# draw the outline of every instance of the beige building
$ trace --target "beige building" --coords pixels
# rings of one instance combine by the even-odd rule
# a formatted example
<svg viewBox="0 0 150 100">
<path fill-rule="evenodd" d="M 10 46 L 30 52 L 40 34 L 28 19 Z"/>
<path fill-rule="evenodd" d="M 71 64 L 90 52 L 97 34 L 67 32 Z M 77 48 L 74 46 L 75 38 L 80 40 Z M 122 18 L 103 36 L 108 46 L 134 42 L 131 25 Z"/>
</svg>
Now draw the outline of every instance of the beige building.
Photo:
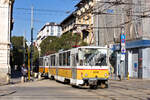
<svg viewBox="0 0 150 100">
<path fill-rule="evenodd" d="M 62 33 L 71 32 L 75 33 L 79 33 L 81 35 L 81 39 L 85 42 L 86 42 L 90 45 L 95 45 L 95 37 L 93 32 L 94 22 L 93 24 L 94 20 L 94 14 L 93 16 L 92 11 L 95 5 L 98 0 L 80 0 L 80 2 L 75 6 L 76 8 L 76 10 L 69 16 L 63 21 L 61 23 L 62 29 Z"/>
<path fill-rule="evenodd" d="M 10 39 L 12 27 L 12 11 L 14 0 L 0 0 L 0 79 L 1 83 L 3 81 L 1 80 L 6 81 L 7 75 L 10 69 Z"/>
<path fill-rule="evenodd" d="M 60 23 L 60 24 L 62 28 L 62 34 L 69 32 L 75 32 L 74 26 L 76 23 L 76 18 L 73 12 L 72 14 L 71 14 Z"/>
<path fill-rule="evenodd" d="M 81 37 L 84 41 L 85 42 L 86 42 L 90 45 L 94 44 L 94 40 L 93 27 L 93 16 L 92 12 L 94 5 L 94 1 L 92 0 L 82 0 L 74 7 L 77 7 L 77 10 L 75 12 L 76 18 L 76 22 L 75 27 L 78 33 L 79 31 L 81 35 Z"/>
</svg>

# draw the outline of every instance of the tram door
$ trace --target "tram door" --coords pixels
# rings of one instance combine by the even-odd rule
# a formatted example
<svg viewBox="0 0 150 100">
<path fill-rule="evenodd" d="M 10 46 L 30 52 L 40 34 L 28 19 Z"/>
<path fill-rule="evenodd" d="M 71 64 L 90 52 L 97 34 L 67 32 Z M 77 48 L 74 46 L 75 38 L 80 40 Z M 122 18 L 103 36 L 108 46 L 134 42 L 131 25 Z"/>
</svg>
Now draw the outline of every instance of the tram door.
<svg viewBox="0 0 150 100">
<path fill-rule="evenodd" d="M 72 54 L 71 56 L 72 62 L 71 66 L 72 64 L 71 68 L 72 66 L 72 79 L 76 79 L 77 78 L 77 74 L 76 63 L 76 58 L 75 54 Z"/>
</svg>

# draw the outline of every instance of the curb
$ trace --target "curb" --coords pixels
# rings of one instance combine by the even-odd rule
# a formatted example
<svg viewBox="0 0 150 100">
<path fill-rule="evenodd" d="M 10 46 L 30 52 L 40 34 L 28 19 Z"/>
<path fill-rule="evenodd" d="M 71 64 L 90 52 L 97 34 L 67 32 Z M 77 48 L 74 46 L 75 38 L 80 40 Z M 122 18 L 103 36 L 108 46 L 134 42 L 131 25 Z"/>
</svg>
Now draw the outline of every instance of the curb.
<svg viewBox="0 0 150 100">
<path fill-rule="evenodd" d="M 12 91 L 8 91 L 4 90 L 1 92 L 0 90 L 0 97 L 10 95 L 16 93 L 16 90 Z"/>
</svg>

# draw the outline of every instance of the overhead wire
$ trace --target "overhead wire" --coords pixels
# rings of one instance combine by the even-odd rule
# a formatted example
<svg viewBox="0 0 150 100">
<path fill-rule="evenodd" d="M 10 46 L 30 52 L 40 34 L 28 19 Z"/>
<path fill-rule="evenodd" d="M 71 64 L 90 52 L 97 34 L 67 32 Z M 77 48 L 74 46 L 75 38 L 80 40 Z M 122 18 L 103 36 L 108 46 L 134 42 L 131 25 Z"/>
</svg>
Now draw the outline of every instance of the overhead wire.
<svg viewBox="0 0 150 100">
<path fill-rule="evenodd" d="M 114 15 L 115 16 L 115 15 L 121 15 L 122 13 L 117 13 L 117 14 L 110 14 L 110 13 L 105 13 L 104 11 L 108 10 L 110 8 L 114 6 L 116 6 L 116 5 L 111 5 L 104 9 L 98 12 L 94 12 L 95 14 L 99 14 L 99 15 L 106 14 L 106 15 Z M 142 17 L 144 18 L 145 17 L 147 16 L 147 17 L 150 17 L 149 15 L 144 16 L 142 14 L 141 15 L 140 14 L 137 14 L 137 15 L 129 15 L 129 16 L 137 16 L 137 17 L 142 18 Z M 103 7 L 106 3 L 105 2 L 99 2 L 99 3 L 103 3 L 103 5 L 102 6 L 100 6 L 100 8 Z M 121 23 L 119 26 L 121 25 L 127 24 L 128 22 Z M 115 28 L 118 27 L 118 25 L 113 27 L 108 27 L 108 28 Z M 134 12 L 134 13 L 144 13 L 144 12 Z M 138 4 L 133 4 L 133 5 L 138 5 Z M 150 12 L 150 10 L 147 10 L 148 12 Z M 134 22 L 135 20 L 132 19 Z M 104 27 L 104 28 L 107 28 L 107 27 Z M 126 0 L 127 2 L 128 0 Z M 112 3 L 110 2 L 110 4 Z M 98 7 L 97 9 L 99 9 Z M 130 22 L 132 22 L 131 20 Z M 122 5 L 122 4 L 119 4 Z M 128 4 L 128 3 L 127 4 Z M 118 5 L 117 5 L 118 6 Z M 136 19 L 137 20 L 137 19 Z"/>
</svg>

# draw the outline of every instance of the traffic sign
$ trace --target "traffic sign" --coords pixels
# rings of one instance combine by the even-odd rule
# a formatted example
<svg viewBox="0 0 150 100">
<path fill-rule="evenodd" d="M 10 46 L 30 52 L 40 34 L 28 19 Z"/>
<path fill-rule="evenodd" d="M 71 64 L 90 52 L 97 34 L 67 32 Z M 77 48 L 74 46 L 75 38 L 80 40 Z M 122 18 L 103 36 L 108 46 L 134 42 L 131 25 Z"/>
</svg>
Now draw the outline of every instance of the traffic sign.
<svg viewBox="0 0 150 100">
<path fill-rule="evenodd" d="M 126 53 L 126 48 L 124 47 L 121 48 L 121 53 L 124 54 Z"/>
<path fill-rule="evenodd" d="M 123 34 L 121 34 L 121 57 L 122 55 L 121 59 L 124 60 L 125 56 L 124 56 L 126 53 L 126 36 L 123 32 Z"/>
<path fill-rule="evenodd" d="M 125 39 L 121 39 L 121 43 L 126 43 L 126 40 Z"/>
<path fill-rule="evenodd" d="M 126 38 L 125 34 L 121 34 L 121 39 L 126 39 Z"/>
</svg>

